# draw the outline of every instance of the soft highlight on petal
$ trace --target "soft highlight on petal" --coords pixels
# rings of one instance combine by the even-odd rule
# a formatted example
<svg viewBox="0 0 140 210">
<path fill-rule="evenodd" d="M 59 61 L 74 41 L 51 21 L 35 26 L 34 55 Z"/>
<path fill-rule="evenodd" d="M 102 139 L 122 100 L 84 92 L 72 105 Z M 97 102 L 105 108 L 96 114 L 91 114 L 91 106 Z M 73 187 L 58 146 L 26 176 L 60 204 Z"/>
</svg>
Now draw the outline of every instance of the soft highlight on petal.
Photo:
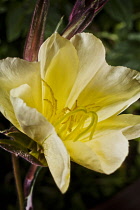
<svg viewBox="0 0 140 210">
<path fill-rule="evenodd" d="M 91 80 L 94 76 L 103 63 L 105 59 L 105 50 L 103 45 L 101 41 L 97 38 L 91 34 L 85 33 L 75 35 L 70 41 L 74 46 L 77 51 L 77 52 L 79 59 L 79 67 L 78 74 L 76 80 L 69 97 L 67 101 L 67 102 L 66 106 L 71 107 L 74 103 L 79 95 L 86 86 Z"/>
<path fill-rule="evenodd" d="M 86 142 L 82 142 L 76 141 L 77 142 L 69 141 L 64 142 L 69 152 L 72 159 L 73 160 L 77 163 L 92 170 L 103 173 L 108 174 L 112 173 L 121 166 L 122 163 L 126 157 L 128 153 L 128 142 L 121 132 L 108 132 L 108 134 L 103 136 L 101 136 L 90 141 Z"/>
<path fill-rule="evenodd" d="M 118 114 L 124 110 L 133 103 L 140 97 L 140 73 L 134 70 L 124 67 L 116 67 L 110 66 L 105 63 L 104 63 L 93 78 L 80 95 L 77 101 L 80 107 L 81 106 L 88 106 L 90 103 L 90 108 L 95 111 L 98 115 L 99 122 L 115 114 L 117 115 Z"/>
<path fill-rule="evenodd" d="M 42 79 L 44 79 L 46 75 L 47 70 L 53 59 L 62 48 L 66 48 L 68 49 L 68 53 L 70 53 L 70 51 L 74 53 L 75 54 L 70 56 L 76 56 L 76 52 L 73 46 L 70 42 L 70 41 L 60 36 L 59 34 L 55 33 L 50 37 L 41 45 L 38 56 L 38 60 L 40 61 L 41 73 Z M 65 56 L 64 54 L 64 56 L 63 59 Z"/>
<path fill-rule="evenodd" d="M 21 98 L 27 105 L 28 106 L 34 108 L 36 108 L 35 103 L 33 96 L 31 87 L 29 85 L 25 84 L 21 85 L 19 87 L 15 88 L 10 91 L 10 95 L 14 96 L 12 97 Z"/>
<path fill-rule="evenodd" d="M 37 63 L 30 63 L 21 59 L 17 58 L 7 58 L 0 61 L 0 110 L 5 117 L 13 124 L 19 129 L 19 124 L 15 116 L 13 109 L 13 107 L 10 100 L 10 90 L 19 86 L 23 84 L 27 84 L 32 88 L 34 89 L 34 95 L 36 91 L 36 97 L 37 103 L 38 105 L 41 98 L 41 84 L 39 68 L 39 64 Z"/>
<path fill-rule="evenodd" d="M 35 141 L 40 144 L 50 135 L 55 131 L 53 126 L 47 121 L 45 117 L 34 108 L 28 107 L 24 101 L 22 99 L 12 96 L 12 92 L 10 97 L 12 104 L 14 108 L 15 115 L 19 123 L 21 128 L 20 130 L 23 132 Z"/>
<path fill-rule="evenodd" d="M 64 108 L 66 103 L 66 101 L 72 88 L 76 78 L 77 74 L 79 61 L 76 50 L 75 49 L 71 42 L 61 37 L 57 34 L 53 36 L 55 44 L 54 42 L 53 46 L 54 44 L 57 49 L 57 51 L 54 55 L 54 52 L 52 53 L 53 55 L 50 63 L 47 68 L 46 64 L 43 71 L 45 75 L 43 79 L 50 86 L 57 101 L 57 107 L 59 110 Z M 45 95 L 45 91 L 44 89 L 43 98 L 47 99 L 47 92 Z M 40 61 L 42 66 L 42 62 L 45 62 L 43 56 Z M 42 45 L 42 51 L 46 49 L 46 45 L 44 43 L 44 48 Z M 49 50 L 51 51 L 52 50 L 53 52 L 53 47 Z M 52 38 L 51 36 L 50 40 L 50 42 Z M 47 63 L 48 59 L 48 57 L 46 61 Z"/>
<path fill-rule="evenodd" d="M 70 158 L 68 153 L 62 141 L 57 135 L 58 134 L 54 133 L 48 137 L 43 143 L 44 153 L 46 159 L 50 170 L 53 177 L 58 187 L 61 191 L 63 193 L 65 193 L 69 185 L 70 177 Z"/>
<path fill-rule="evenodd" d="M 123 132 L 117 131 L 110 131 L 107 135 L 103 135 L 97 138 L 96 135 L 92 141 L 87 142 L 88 146 L 90 146 L 95 152 L 98 157 L 99 157 L 102 169 L 104 173 L 109 174 L 113 172 L 120 167 L 123 162 L 128 154 L 128 141 L 122 133 Z"/>
<path fill-rule="evenodd" d="M 0 61 L 0 85 L 1 89 L 4 85 L 4 89 L 9 90 L 17 87 L 22 84 L 27 84 L 32 87 L 34 87 L 36 82 L 36 84 L 37 86 L 39 82 L 40 84 L 40 72 L 39 63 L 37 62 L 30 62 L 17 58 L 7 58 Z"/>
<path fill-rule="evenodd" d="M 123 135 L 129 140 L 134 139 L 140 137 L 140 116 L 136 115 L 128 114 L 121 114 L 123 115 L 115 116 L 114 116 L 99 123 L 98 124 L 96 129 L 96 133 L 101 133 L 99 134 L 105 135 L 102 133 L 112 130 L 118 130 L 122 131 Z"/>
</svg>

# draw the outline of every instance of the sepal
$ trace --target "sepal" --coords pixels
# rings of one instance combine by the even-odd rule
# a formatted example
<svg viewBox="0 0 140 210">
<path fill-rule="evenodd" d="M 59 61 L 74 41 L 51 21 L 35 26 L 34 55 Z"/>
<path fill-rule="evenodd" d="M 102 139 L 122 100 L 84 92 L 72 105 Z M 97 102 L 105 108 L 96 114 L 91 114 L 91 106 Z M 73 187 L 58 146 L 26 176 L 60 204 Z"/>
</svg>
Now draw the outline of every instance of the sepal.
<svg viewBox="0 0 140 210">
<path fill-rule="evenodd" d="M 16 129 L 15 127 L 11 127 L 10 129 L 6 130 L 0 132 L 0 147 L 9 152 L 21 157 L 25 159 L 31 163 L 35 165 L 42 166 L 47 166 L 47 163 L 44 156 L 43 151 L 40 145 L 39 145 L 30 138 L 23 133 Z"/>
</svg>

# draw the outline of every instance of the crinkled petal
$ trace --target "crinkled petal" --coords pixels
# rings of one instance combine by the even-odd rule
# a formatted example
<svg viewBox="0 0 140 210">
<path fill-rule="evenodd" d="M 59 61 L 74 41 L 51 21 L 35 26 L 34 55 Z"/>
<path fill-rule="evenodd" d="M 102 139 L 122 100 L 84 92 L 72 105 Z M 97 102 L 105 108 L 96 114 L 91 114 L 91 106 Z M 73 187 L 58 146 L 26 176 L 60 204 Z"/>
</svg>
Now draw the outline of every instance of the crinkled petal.
<svg viewBox="0 0 140 210">
<path fill-rule="evenodd" d="M 37 63 L 30 63 L 21 59 L 17 58 L 8 58 L 0 61 L 0 110 L 7 119 L 11 121 L 11 123 L 15 125 L 16 127 L 20 127 L 15 116 L 12 105 L 10 99 L 10 90 L 19 86 L 23 84 L 28 84 L 33 90 L 34 88 L 34 97 L 36 93 L 36 99 L 38 102 L 41 101 L 41 90 L 40 85 L 41 85 L 39 68 L 39 64 Z"/>
<path fill-rule="evenodd" d="M 68 150 L 73 161 L 74 161 L 79 164 L 92 170 L 94 170 L 102 173 L 109 174 L 113 172 L 120 167 L 120 166 L 126 157 L 128 153 L 128 142 L 121 132 L 115 132 L 113 131 L 103 136 L 99 136 L 99 137 L 87 142 L 83 142 L 77 141 L 76 142 L 70 141 L 65 141 L 64 143 Z"/>
<path fill-rule="evenodd" d="M 8 91 L 19 86 L 23 84 L 27 84 L 31 87 L 35 87 L 35 84 L 40 90 L 40 80 L 41 82 L 40 73 L 40 67 L 38 62 L 30 62 L 17 58 L 7 58 L 0 61 L 0 85 L 1 89 L 2 87 Z"/>
<path fill-rule="evenodd" d="M 24 133 L 35 141 L 41 144 L 48 136 L 55 132 L 55 130 L 53 126 L 47 121 L 45 117 L 34 108 L 28 107 L 25 102 L 21 99 L 14 96 L 14 93 L 12 96 L 12 90 L 11 93 L 10 99 L 14 109 L 15 115 L 19 123 L 21 128 L 20 130 L 24 132 Z"/>
<path fill-rule="evenodd" d="M 70 41 L 74 46 L 77 51 L 77 52 L 79 59 L 79 69 L 78 74 L 76 80 L 69 97 L 67 101 L 67 102 L 66 106 L 71 107 L 74 103 L 81 92 L 91 80 L 103 63 L 105 59 L 105 49 L 101 41 L 97 38 L 91 34 L 85 33 L 75 35 Z"/>
<path fill-rule="evenodd" d="M 140 137 L 140 116 L 129 114 L 122 114 L 124 115 L 114 116 L 99 123 L 98 124 L 96 128 L 96 131 L 95 136 L 97 132 L 97 134 L 104 135 L 103 133 L 106 133 L 111 130 L 118 130 L 122 131 L 123 135 L 129 140 L 134 139 Z"/>
<path fill-rule="evenodd" d="M 76 103 L 80 106 L 84 106 L 94 111 L 98 114 L 98 118 L 100 122 L 101 121 L 115 114 L 117 114 L 123 111 L 124 110 L 133 103 L 140 97 L 140 73 L 134 70 L 124 67 L 116 67 L 110 66 L 105 63 L 104 63 L 93 78 L 80 95 Z"/>
<path fill-rule="evenodd" d="M 34 89 L 32 89 L 28 84 L 24 84 L 22 85 L 18 86 L 20 87 L 15 88 L 10 91 L 10 95 L 12 95 L 14 97 L 22 99 L 26 104 L 26 105 L 30 107 L 35 108 L 38 110 L 41 110 L 42 106 L 41 108 L 41 103 L 38 104 L 36 98 L 35 96 L 34 98 Z M 40 104 L 40 108 L 39 106 Z M 36 93 L 37 95 L 37 92 Z"/>
<path fill-rule="evenodd" d="M 61 139 L 55 133 L 51 135 L 43 142 L 43 143 L 44 152 L 49 168 L 54 179 L 57 185 L 63 194 L 64 193 L 65 193 L 69 185 L 70 177 L 70 159 L 67 151 Z"/>
<path fill-rule="evenodd" d="M 19 129 L 20 129 L 20 125 L 19 124 L 14 113 L 13 107 L 9 98 L 9 92 L 8 92 L 3 89 L 4 90 L 0 89 L 0 111 L 5 117 L 6 118 L 16 127 Z"/>
</svg>

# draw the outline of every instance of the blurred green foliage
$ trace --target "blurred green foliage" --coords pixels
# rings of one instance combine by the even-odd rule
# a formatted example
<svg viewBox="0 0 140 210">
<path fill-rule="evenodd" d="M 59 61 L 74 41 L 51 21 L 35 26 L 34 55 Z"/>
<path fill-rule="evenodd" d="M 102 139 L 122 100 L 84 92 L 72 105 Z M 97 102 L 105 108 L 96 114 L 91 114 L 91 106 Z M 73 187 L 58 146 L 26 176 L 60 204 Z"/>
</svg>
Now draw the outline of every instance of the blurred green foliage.
<svg viewBox="0 0 140 210">
<path fill-rule="evenodd" d="M 83 210 L 92 208 L 96 205 L 101 203 L 111 197 L 139 177 L 140 171 L 140 163 L 138 141 L 131 141 L 130 148 L 130 154 L 122 167 L 113 174 L 109 176 L 97 173 L 84 168 L 72 162 L 71 179 L 70 188 L 66 194 L 62 195 L 57 188 L 47 168 L 43 168 L 37 180 L 34 197 L 35 210 L 40 209 L 44 210 L 48 209 L 63 210 L 61 209 L 74 210 L 78 209 Z M 112 65 L 123 65 L 140 71 L 140 0 L 110 0 L 105 7 L 95 18 L 93 22 L 86 30 L 101 38 L 105 45 L 107 50 L 107 61 Z M 8 56 L 11 57 L 17 56 L 22 57 L 25 40 L 29 28 L 31 17 L 36 1 L 34 0 L 0 0 L 0 60 Z M 0 157 L 2 161 L 0 163 L 0 182 L 1 186 L 0 191 L 0 209 L 5 210 L 18 210 L 17 200 L 11 161 L 11 155 L 3 150 L 1 148 L 0 153 Z M 75 1 L 69 0 L 50 0 L 50 7 L 46 26 L 45 37 L 47 37 L 53 33 L 61 17 L 64 16 L 64 20 L 59 30 L 60 34 L 68 22 L 68 17 Z M 20 158 L 21 173 L 23 181 L 30 164 Z M 138 101 L 136 104 L 128 109 L 128 112 L 139 114 L 140 112 L 140 104 Z M 9 127 L 9 123 L 1 116 L 0 121 L 0 130 L 5 129 Z"/>
</svg>

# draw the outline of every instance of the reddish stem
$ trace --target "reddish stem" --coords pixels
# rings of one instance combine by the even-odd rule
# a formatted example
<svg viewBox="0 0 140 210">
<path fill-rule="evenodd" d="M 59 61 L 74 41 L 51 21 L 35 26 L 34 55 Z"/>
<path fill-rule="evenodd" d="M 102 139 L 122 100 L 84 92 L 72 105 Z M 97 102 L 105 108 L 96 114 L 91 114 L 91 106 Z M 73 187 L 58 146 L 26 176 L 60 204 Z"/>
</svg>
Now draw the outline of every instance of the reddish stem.
<svg viewBox="0 0 140 210">
<path fill-rule="evenodd" d="M 28 35 L 26 41 L 25 45 L 24 50 L 23 58 L 28 61 L 37 61 L 38 57 L 38 52 L 40 47 L 44 40 L 44 35 L 46 19 L 49 6 L 49 0 L 38 0 L 36 4 L 32 19 Z"/>
</svg>

